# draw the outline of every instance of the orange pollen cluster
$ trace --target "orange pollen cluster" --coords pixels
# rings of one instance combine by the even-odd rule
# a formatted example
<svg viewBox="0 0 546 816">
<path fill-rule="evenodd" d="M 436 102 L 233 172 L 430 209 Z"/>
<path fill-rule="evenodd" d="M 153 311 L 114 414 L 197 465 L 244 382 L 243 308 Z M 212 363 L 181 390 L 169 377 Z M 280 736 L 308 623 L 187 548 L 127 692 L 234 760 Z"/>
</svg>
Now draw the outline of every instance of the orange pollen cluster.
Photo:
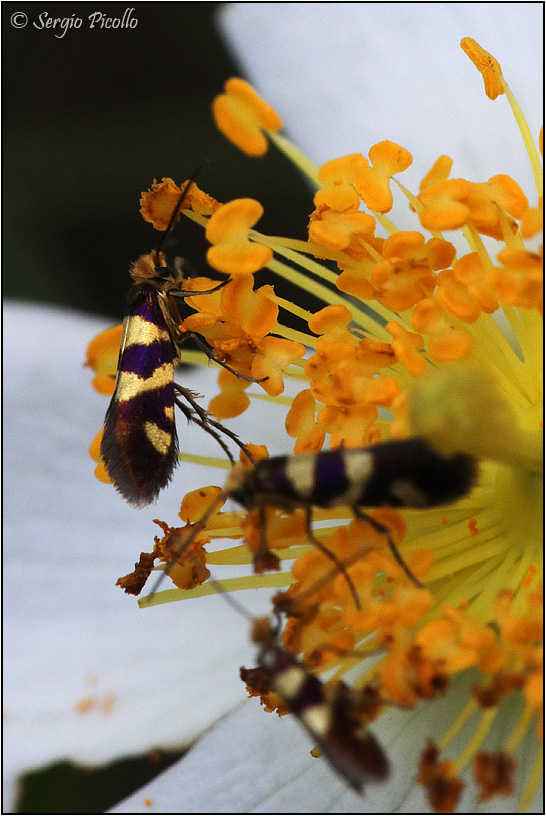
<svg viewBox="0 0 546 816">
<path fill-rule="evenodd" d="M 464 782 L 457 777 L 454 763 L 448 760 L 440 761 L 438 747 L 429 739 L 427 747 L 423 753 L 420 762 L 417 783 L 425 787 L 427 791 L 429 804 L 433 811 L 437 813 L 453 813 L 464 789 Z"/>
<path fill-rule="evenodd" d="M 224 93 L 219 95 L 213 100 L 212 107 L 214 118 L 218 128 L 245 153 L 252 156 L 262 156 L 267 150 L 267 139 L 263 131 L 277 131 L 281 129 L 282 123 L 281 119 L 271 106 L 261 98 L 247 82 L 239 78 L 230 78 L 224 85 Z"/>
<path fill-rule="evenodd" d="M 174 210 L 179 201 L 183 189 L 187 182 L 179 186 L 170 178 L 163 178 L 161 182 L 153 181 L 149 191 L 142 193 L 140 203 L 141 207 L 140 211 L 143 218 L 152 224 L 156 230 L 162 231 L 166 230 Z M 200 190 L 195 183 L 192 183 L 187 191 L 181 209 L 191 210 L 201 215 L 212 215 L 221 205 L 212 197 Z"/>
<path fill-rule="evenodd" d="M 207 260 L 210 266 L 220 271 L 233 275 L 249 275 L 259 270 L 269 262 L 273 256 L 273 251 L 268 247 L 249 241 L 248 236 L 248 231 L 259 219 L 263 214 L 263 209 L 260 203 L 252 199 L 236 199 L 220 207 L 209 220 L 206 230 L 206 237 L 212 245 L 207 252 Z"/>
<path fill-rule="evenodd" d="M 264 380 L 258 384 L 269 396 L 279 396 L 284 390 L 283 373 L 306 352 L 303 345 L 280 337 L 274 337 L 269 334 L 276 324 L 278 313 L 278 308 L 272 287 L 268 284 L 254 291 L 251 275 L 241 275 L 231 279 L 221 290 L 211 294 L 187 297 L 186 303 L 196 311 L 183 321 L 180 327 L 181 331 L 194 331 L 199 333 L 212 348 L 217 359 L 227 363 L 237 371 L 256 380 Z M 236 416 L 243 412 L 250 403 L 245 393 L 251 383 L 224 369 L 219 376 L 221 394 L 212 400 L 209 407 L 219 419 Z M 215 283 L 201 277 L 185 281 L 185 286 L 197 292 L 210 287 Z"/>
</svg>

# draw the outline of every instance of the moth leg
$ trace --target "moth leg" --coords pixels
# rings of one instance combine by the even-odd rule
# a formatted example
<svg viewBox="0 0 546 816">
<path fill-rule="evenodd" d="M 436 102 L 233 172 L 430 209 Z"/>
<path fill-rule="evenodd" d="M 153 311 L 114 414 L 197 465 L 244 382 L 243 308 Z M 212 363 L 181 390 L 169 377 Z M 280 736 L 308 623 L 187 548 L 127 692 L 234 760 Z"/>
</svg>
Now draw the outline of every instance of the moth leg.
<svg viewBox="0 0 546 816">
<path fill-rule="evenodd" d="M 214 287 L 210 289 L 197 291 L 193 290 L 175 289 L 169 291 L 169 294 L 174 297 L 186 298 L 194 296 L 211 294 L 217 291 L 225 286 L 229 282 L 230 278 L 228 278 L 225 280 L 220 282 Z"/>
<path fill-rule="evenodd" d="M 212 436 L 216 439 L 227 454 L 232 464 L 236 463 L 231 453 L 227 451 L 225 444 L 216 433 L 211 430 L 213 428 L 222 433 L 233 441 L 243 452 L 248 458 L 251 463 L 255 465 L 255 460 L 246 446 L 235 433 L 218 421 L 213 418 L 193 397 L 192 392 L 175 382 L 174 384 L 175 390 L 180 393 L 193 409 L 197 417 L 185 406 L 176 398 L 177 404 L 189 419 L 205 429 Z"/>
<path fill-rule="evenodd" d="M 419 588 L 424 588 L 422 584 L 413 573 L 405 562 L 392 538 L 389 528 L 379 522 L 368 514 L 362 511 L 357 507 L 352 507 L 353 511 L 356 517 L 369 523 L 376 531 L 385 536 L 389 547 L 394 558 L 404 571 L 408 578 Z"/>
<path fill-rule="evenodd" d="M 227 455 L 232 465 L 235 465 L 235 460 L 231 452 L 219 433 L 211 426 L 208 420 L 195 415 L 179 398 L 175 396 L 174 400 L 179 409 L 184 413 L 189 422 L 193 423 L 200 427 L 213 437 Z M 186 400 L 187 398 L 184 388 L 182 392 Z"/>
<path fill-rule="evenodd" d="M 193 332 L 187 332 L 183 337 L 183 339 L 192 339 L 206 355 L 209 359 L 217 363 L 231 373 L 248 382 L 257 383 L 263 382 L 269 379 L 267 376 L 259 379 L 250 377 L 239 372 L 234 369 L 226 363 L 217 358 L 210 346 L 201 338 L 201 336 Z"/>
<path fill-rule="evenodd" d="M 308 538 L 312 544 L 314 546 L 334 563 L 339 572 L 343 575 L 352 596 L 356 609 L 361 609 L 359 597 L 355 586 L 351 578 L 348 573 L 346 565 L 340 560 L 336 554 L 322 543 L 314 534 L 311 527 L 312 519 L 312 505 L 305 505 L 306 523 L 306 533 Z"/>
<path fill-rule="evenodd" d="M 267 530 L 266 509 L 265 505 L 261 504 L 258 507 L 260 523 L 260 545 L 258 550 L 254 556 L 254 569 L 255 573 L 260 574 L 266 571 L 280 570 L 280 563 L 278 557 L 269 550 L 267 542 Z"/>
</svg>

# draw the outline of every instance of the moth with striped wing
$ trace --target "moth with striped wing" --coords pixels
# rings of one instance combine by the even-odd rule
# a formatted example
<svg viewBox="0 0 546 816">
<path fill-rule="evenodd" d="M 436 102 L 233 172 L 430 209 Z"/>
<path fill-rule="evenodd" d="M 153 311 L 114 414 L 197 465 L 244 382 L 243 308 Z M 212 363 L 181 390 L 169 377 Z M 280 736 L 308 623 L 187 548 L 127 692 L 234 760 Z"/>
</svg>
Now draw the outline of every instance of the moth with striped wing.
<svg viewBox="0 0 546 816">
<path fill-rule="evenodd" d="M 256 559 L 268 562 L 268 552 L 264 512 L 266 507 L 277 507 L 289 510 L 302 506 L 307 509 L 307 532 L 311 542 L 320 547 L 310 528 L 312 507 L 349 506 L 358 518 L 363 518 L 385 536 L 394 557 L 414 583 L 419 584 L 401 557 L 388 529 L 361 509 L 367 507 L 420 508 L 424 509 L 452 502 L 469 492 L 476 477 L 476 461 L 464 453 L 446 457 L 437 452 L 423 439 L 412 438 L 387 442 L 363 448 L 330 450 L 317 453 L 275 457 L 259 461 L 252 469 L 237 466 L 228 477 L 224 493 L 247 509 L 260 508 L 262 523 L 262 543 Z"/>
<path fill-rule="evenodd" d="M 365 698 L 369 691 L 357 692 L 342 682 L 332 685 L 325 684 L 299 660 L 278 644 L 278 635 L 267 618 L 258 618 L 252 624 L 252 639 L 259 647 L 259 668 L 253 669 L 241 668 L 240 675 L 250 693 L 266 694 L 271 691 L 276 694 L 308 733 L 332 768 L 356 790 L 360 793 L 367 782 L 385 782 L 389 775 L 389 764 L 382 747 L 364 721 L 363 712 L 369 703 Z M 375 698 L 372 705 L 378 705 Z"/>
<path fill-rule="evenodd" d="M 428 508 L 452 502 L 469 493 L 476 477 L 477 463 L 472 457 L 462 454 L 446 457 L 437 452 L 424 439 L 414 438 L 355 449 L 341 449 L 261 460 L 250 469 L 237 466 L 229 476 L 224 490 L 219 493 L 183 542 L 179 554 L 185 551 L 228 497 L 249 509 L 260 508 L 262 519 L 262 544 L 258 556 L 265 560 L 268 556 L 265 523 L 265 508 L 278 507 L 290 510 L 300 506 L 308 507 L 307 532 L 309 540 L 331 558 L 336 569 L 344 575 L 358 609 L 358 596 L 344 565 L 311 533 L 311 507 L 350 506 L 358 517 L 363 517 L 384 534 L 394 556 L 411 580 L 419 584 L 403 560 L 391 537 L 389 530 L 362 511 L 363 507 L 399 507 Z M 259 646 L 258 669 L 241 668 L 241 677 L 251 691 L 260 694 L 275 692 L 310 735 L 331 767 L 356 790 L 361 791 L 367 782 L 384 782 L 389 776 L 389 763 L 381 746 L 367 725 L 366 707 L 381 705 L 381 700 L 368 690 L 358 692 L 341 683 L 335 685 L 325 684 L 295 655 L 283 648 L 279 640 L 279 625 L 275 629 L 267 618 L 253 621 L 252 639 Z M 153 568 L 152 556 L 133 580 L 126 581 L 125 590 L 131 592 L 138 581 L 139 592 Z M 293 614 L 290 598 L 286 607 L 279 601 L 275 608 L 277 618 L 282 613 Z M 231 596 L 223 597 L 248 618 L 248 613 Z"/>
<path fill-rule="evenodd" d="M 374 508 L 385 507 L 425 509 L 451 503 L 469 493 L 477 477 L 477 461 L 467 454 L 441 455 L 422 438 L 408 438 L 361 448 L 328 450 L 316 453 L 274 457 L 257 461 L 250 469 L 238 463 L 230 473 L 223 490 L 219 491 L 199 520 L 193 524 L 187 537 L 183 538 L 179 553 L 183 553 L 205 528 L 208 521 L 229 498 L 248 510 L 258 509 L 260 516 L 261 537 L 259 549 L 254 555 L 254 570 L 258 573 L 279 568 L 278 558 L 269 548 L 267 540 L 266 508 L 278 508 L 290 511 L 303 506 L 306 511 L 306 531 L 309 542 L 329 557 L 347 582 L 357 608 L 360 602 L 344 565 L 333 552 L 323 545 L 312 531 L 312 507 L 349 506 L 357 517 L 364 520 L 385 537 L 393 557 L 414 584 L 421 585 L 401 556 L 389 529 L 363 510 L 367 507 Z M 129 593 L 139 595 L 152 569 L 154 563 L 148 559 L 146 572 L 138 568 L 138 580 L 132 581 L 130 575 L 119 579 L 117 583 Z M 165 567 L 152 590 L 153 595 L 177 558 Z"/>
<path fill-rule="evenodd" d="M 160 248 L 176 220 L 192 181 L 184 186 L 159 248 L 137 260 L 130 269 L 133 284 L 129 293 L 121 340 L 115 389 L 106 415 L 101 447 L 101 455 L 110 478 L 119 493 L 131 504 L 142 507 L 151 503 L 168 483 L 178 462 L 178 442 L 174 412 L 175 403 L 190 421 L 199 426 L 216 439 L 233 463 L 233 458 L 221 435 L 227 436 L 252 458 L 236 435 L 208 414 L 199 404 L 191 391 L 175 382 L 174 371 L 180 362 L 180 345 L 191 337 L 206 355 L 238 376 L 249 379 L 215 357 L 208 345 L 194 332 L 181 333 L 177 299 L 215 292 L 226 284 L 228 279 L 209 289 L 198 292 L 184 289 L 183 261 L 178 257 L 173 266 L 168 265 Z"/>
</svg>

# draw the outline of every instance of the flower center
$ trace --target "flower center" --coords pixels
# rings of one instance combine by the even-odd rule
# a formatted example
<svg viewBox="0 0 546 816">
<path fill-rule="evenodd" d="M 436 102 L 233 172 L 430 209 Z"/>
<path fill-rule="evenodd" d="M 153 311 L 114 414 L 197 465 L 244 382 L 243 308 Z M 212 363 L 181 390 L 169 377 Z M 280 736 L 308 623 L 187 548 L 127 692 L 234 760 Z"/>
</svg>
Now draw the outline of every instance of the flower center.
<svg viewBox="0 0 546 816">
<path fill-rule="evenodd" d="M 493 500 L 496 516 L 502 529 L 502 535 L 510 538 L 513 543 L 523 549 L 533 543 L 542 541 L 543 517 L 543 475 L 531 471 L 499 464 L 494 482 L 494 496 Z"/>
</svg>

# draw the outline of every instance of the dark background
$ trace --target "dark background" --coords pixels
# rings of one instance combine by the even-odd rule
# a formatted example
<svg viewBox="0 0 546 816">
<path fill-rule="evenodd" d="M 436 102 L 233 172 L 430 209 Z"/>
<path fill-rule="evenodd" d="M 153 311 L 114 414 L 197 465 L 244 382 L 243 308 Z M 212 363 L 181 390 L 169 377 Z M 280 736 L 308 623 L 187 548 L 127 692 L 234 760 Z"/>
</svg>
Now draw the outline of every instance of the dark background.
<svg viewBox="0 0 546 816">
<path fill-rule="evenodd" d="M 311 194 L 298 174 L 274 148 L 262 160 L 245 157 L 215 129 L 209 106 L 227 78 L 240 73 L 215 25 L 220 3 L 133 3 L 132 17 L 139 21 L 136 29 L 89 29 L 88 15 L 97 10 L 119 19 L 130 6 L 120 3 L 64 3 L 3 3 L 4 187 L 4 296 L 51 302 L 121 318 L 129 281 L 127 271 L 132 260 L 157 246 L 159 234 L 139 216 L 139 196 L 156 177 L 171 176 L 178 184 L 207 158 L 210 162 L 199 175 L 198 184 L 221 202 L 244 196 L 258 198 L 266 209 L 259 230 L 304 238 L 308 212 L 312 209 Z M 177 230 L 177 251 L 189 259 L 199 271 L 207 271 L 203 260 L 207 245 L 200 228 L 183 219 Z M 33 27 L 45 10 L 51 18 L 82 18 L 82 27 L 66 29 Z M 10 21 L 13 12 L 24 12 L 29 19 L 25 28 L 15 28 Z"/>
<path fill-rule="evenodd" d="M 171 176 L 180 184 L 206 159 L 211 160 L 199 176 L 199 185 L 221 202 L 245 195 L 259 199 L 266 211 L 258 227 L 265 232 L 305 238 L 312 194 L 298 174 L 274 148 L 260 160 L 246 158 L 215 129 L 209 106 L 227 78 L 240 73 L 216 27 L 219 3 L 49 3 L 2 3 L 3 43 L 3 169 L 4 297 L 62 304 L 121 320 L 129 282 L 128 267 L 137 256 L 156 247 L 160 234 L 138 214 L 140 194 L 156 177 Z M 26 777 L 18 813 L 99 813 L 122 799 L 178 757 L 156 754 L 152 758 L 121 760 L 106 769 L 81 769 L 64 762 Z M 177 251 L 206 273 L 204 258 L 207 245 L 200 228 L 183 218 L 176 232 Z M 89 29 L 88 15 L 99 10 L 107 16 L 122 18 L 126 8 L 132 8 L 139 25 L 134 29 Z M 33 27 L 45 10 L 51 18 L 82 18 L 82 27 L 63 30 Z M 26 27 L 16 29 L 11 23 L 12 14 L 22 12 L 29 18 Z"/>
</svg>

